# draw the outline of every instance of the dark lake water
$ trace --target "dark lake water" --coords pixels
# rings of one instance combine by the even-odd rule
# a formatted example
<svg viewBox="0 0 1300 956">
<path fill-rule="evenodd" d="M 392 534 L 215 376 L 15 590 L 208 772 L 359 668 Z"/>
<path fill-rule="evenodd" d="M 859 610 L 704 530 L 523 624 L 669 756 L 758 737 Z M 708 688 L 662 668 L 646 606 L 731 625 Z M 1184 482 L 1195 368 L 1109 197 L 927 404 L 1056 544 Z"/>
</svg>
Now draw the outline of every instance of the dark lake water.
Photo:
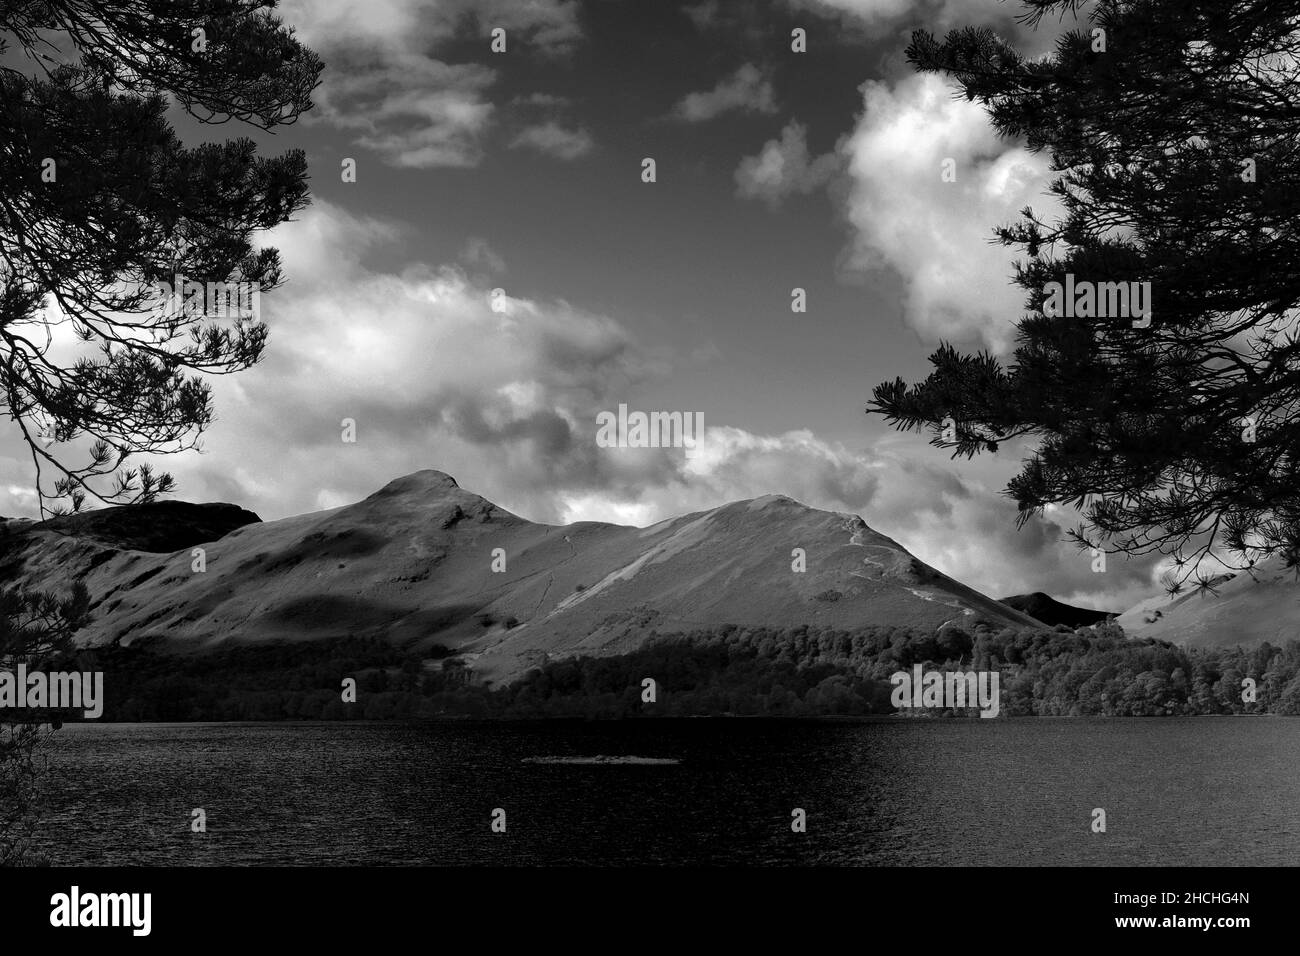
<svg viewBox="0 0 1300 956">
<path fill-rule="evenodd" d="M 143 864 L 817 864 L 898 865 L 1110 864 L 1277 865 L 1300 861 L 1300 720 L 1259 718 L 879 720 L 875 721 L 664 720 L 614 723 L 238 724 L 70 725 L 58 734 L 50 752 L 52 807 L 40 846 L 54 865 Z M 673 758 L 676 764 L 626 765 L 533 762 L 527 758 L 595 755 Z M 190 833 L 192 809 L 206 810 L 208 833 Z M 1107 833 L 1091 833 L 1092 810 L 1106 809 Z M 807 833 L 791 832 L 791 810 L 806 810 Z M 506 833 L 489 829 L 494 807 L 506 810 Z"/>
</svg>

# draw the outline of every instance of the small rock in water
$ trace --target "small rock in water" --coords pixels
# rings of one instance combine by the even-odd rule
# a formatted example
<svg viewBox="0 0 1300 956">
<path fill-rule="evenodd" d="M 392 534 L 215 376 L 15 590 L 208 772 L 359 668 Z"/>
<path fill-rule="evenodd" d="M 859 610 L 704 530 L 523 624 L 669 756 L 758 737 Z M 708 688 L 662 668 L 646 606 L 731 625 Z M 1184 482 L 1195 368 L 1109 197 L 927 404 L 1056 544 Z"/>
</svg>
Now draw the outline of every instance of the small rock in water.
<svg viewBox="0 0 1300 956">
<path fill-rule="evenodd" d="M 617 756 L 598 755 L 594 756 L 543 756 L 522 758 L 524 763 L 547 764 L 599 765 L 608 764 L 641 765 L 675 765 L 681 762 L 675 758 L 662 758 L 631 756 Z"/>
</svg>

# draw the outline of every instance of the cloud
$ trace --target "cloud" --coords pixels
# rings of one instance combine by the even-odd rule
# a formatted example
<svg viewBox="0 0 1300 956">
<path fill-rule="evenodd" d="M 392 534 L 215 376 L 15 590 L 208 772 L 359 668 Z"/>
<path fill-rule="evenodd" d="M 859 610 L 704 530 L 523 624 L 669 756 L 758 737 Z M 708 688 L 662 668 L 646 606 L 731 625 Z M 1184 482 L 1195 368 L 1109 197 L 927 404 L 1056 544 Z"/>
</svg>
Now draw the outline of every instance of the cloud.
<svg viewBox="0 0 1300 956">
<path fill-rule="evenodd" d="M 719 0 L 705 0 L 695 5 L 682 7 L 682 11 L 692 22 L 698 30 L 703 31 L 716 24 L 719 20 Z"/>
<path fill-rule="evenodd" d="M 352 0 L 284 0 L 280 7 L 283 17 L 313 48 L 354 44 L 411 50 L 473 36 L 481 37 L 486 47 L 492 28 L 506 29 L 508 45 L 512 40 L 546 55 L 567 55 L 583 37 L 577 0 L 436 0 L 369 0 L 361 5 Z"/>
<path fill-rule="evenodd" d="M 528 49 L 537 51 L 548 56 L 563 56 L 572 52 L 583 36 L 578 14 L 580 5 L 578 0 L 529 0 L 521 3 L 517 0 L 452 0 L 441 4 L 450 20 L 471 18 L 478 23 L 480 34 L 487 36 L 493 28 L 506 29 L 508 45 L 511 37 L 521 38 Z"/>
<path fill-rule="evenodd" d="M 590 133 L 584 129 L 567 129 L 554 122 L 547 122 L 542 124 L 526 127 L 510 144 L 511 148 L 527 147 L 561 160 L 573 160 L 589 153 L 595 145 Z"/>
<path fill-rule="evenodd" d="M 507 271 L 506 264 L 504 260 L 491 246 L 486 240 L 480 237 L 471 237 L 466 243 L 459 260 L 469 267 L 481 269 L 485 273 L 489 275 L 503 274 Z"/>
<path fill-rule="evenodd" d="M 779 139 L 769 140 L 756 156 L 743 157 L 735 173 L 738 197 L 749 199 L 761 199 L 774 209 L 785 197 L 797 193 L 806 194 L 829 182 L 839 170 L 842 159 L 834 152 L 812 159 L 807 146 L 805 126 L 793 121 L 783 129 Z"/>
<path fill-rule="evenodd" d="M 318 98 L 319 119 L 356 133 L 355 144 L 376 151 L 387 165 L 408 168 L 471 167 L 479 163 L 483 152 L 482 141 L 494 108 L 483 96 L 496 77 L 493 71 L 473 64 L 451 65 L 419 55 L 396 52 L 381 63 L 353 62 L 340 70 L 346 74 L 333 80 Z"/>
<path fill-rule="evenodd" d="M 740 67 L 735 73 L 719 82 L 712 90 L 705 92 L 694 92 L 687 95 L 673 108 L 672 115 L 676 118 L 689 122 L 704 122 L 730 111 L 752 112 L 769 114 L 775 112 L 774 92 L 770 82 L 764 79 L 757 67 L 747 63 Z"/>
<path fill-rule="evenodd" d="M 475 63 L 450 63 L 434 55 L 445 43 L 468 35 L 481 34 L 486 55 L 488 31 L 497 26 L 507 30 L 507 40 L 548 57 L 566 55 L 582 39 L 575 0 L 537 0 L 524 4 L 498 0 L 453 0 L 432 4 L 419 0 L 371 0 L 362 6 L 347 0 L 287 0 L 282 9 L 286 20 L 329 65 L 306 122 L 325 122 L 354 133 L 354 144 L 375 151 L 387 165 L 403 168 L 473 167 L 483 158 L 483 138 L 491 123 L 494 109 L 486 94 L 497 78 L 494 69 Z"/>
<path fill-rule="evenodd" d="M 931 565 L 995 598 L 1042 589 L 1063 602 L 1109 610 L 1123 610 L 1155 591 L 1158 558 L 1127 559 L 1110 555 L 1106 573 L 1093 573 L 1091 555 L 1066 540 L 1065 530 L 1080 523 L 1079 513 L 1070 508 L 1056 508 L 1016 528 L 1017 504 L 1000 492 L 1018 463 L 996 455 L 980 467 L 938 459 L 932 449 L 921 451 L 919 438 L 902 444 L 887 440 L 870 452 L 882 480 L 865 518 L 872 526 L 898 540 Z"/>
<path fill-rule="evenodd" d="M 805 10 L 839 18 L 848 25 L 878 28 L 913 23 L 938 34 L 955 27 L 986 25 L 995 27 L 1006 36 L 1024 37 L 1028 30 L 1014 20 L 1026 9 L 1018 0 L 786 0 L 794 10 Z"/>
<path fill-rule="evenodd" d="M 560 300 L 492 299 L 489 277 L 473 277 L 457 266 L 415 262 L 387 271 L 364 265 L 375 250 L 405 246 L 410 237 L 397 225 L 349 213 L 319 198 L 298 220 L 275 229 L 267 240 L 280 249 L 290 282 L 261 301 L 271 337 L 264 362 L 243 374 L 212 379 L 218 420 L 204 438 L 205 453 L 157 462 L 177 475 L 185 499 L 233 498 L 272 518 L 362 498 L 395 476 L 424 467 L 441 467 L 471 487 L 483 487 L 492 475 L 510 475 L 510 488 L 525 489 L 544 512 L 542 488 L 605 483 L 594 442 L 595 414 L 652 373 L 656 362 L 618 323 Z M 340 441 L 342 419 L 356 420 L 357 444 Z M 466 256 L 491 265 L 490 248 L 475 244 Z"/>
<path fill-rule="evenodd" d="M 871 501 L 880 479 L 865 459 L 852 455 L 841 446 L 826 443 L 805 429 L 777 435 L 759 435 L 730 426 L 709 426 L 706 421 L 706 436 L 692 460 L 687 461 L 680 451 L 665 457 L 673 467 L 660 470 L 646 455 L 634 460 L 629 450 L 611 449 L 605 452 L 638 477 L 636 483 L 622 487 L 615 485 L 582 495 L 562 495 L 564 520 L 571 521 L 623 514 L 633 516 L 638 524 L 650 524 L 665 518 L 717 506 L 730 501 L 774 493 L 786 494 L 803 502 L 832 510 L 856 510 Z"/>
<path fill-rule="evenodd" d="M 1049 177 L 1049 159 L 997 137 L 982 106 L 954 96 L 952 89 L 938 76 L 918 73 L 892 86 L 871 80 L 862 86 L 864 107 L 855 131 L 841 144 L 850 181 L 844 212 L 854 234 L 842 266 L 851 273 L 889 267 L 905 280 L 905 319 L 927 340 L 981 341 L 999 353 L 1008 350 L 1024 303 L 1024 292 L 1010 282 L 1017 249 L 990 243 L 994 227 L 1017 220 L 1020 209 L 1031 204 L 1038 214 L 1054 217 L 1061 209 L 1045 192 Z M 956 182 L 944 182 L 941 173 L 945 159 L 954 160 Z"/>
<path fill-rule="evenodd" d="M 801 0 L 796 0 L 794 5 L 798 7 L 818 9 L 830 12 L 846 14 L 863 20 L 872 21 L 890 20 L 895 19 L 907 13 L 915 7 L 913 0 Z"/>
<path fill-rule="evenodd" d="M 570 112 L 574 102 L 567 97 L 541 92 L 535 92 L 525 96 L 516 97 L 511 101 L 517 112 L 534 117 L 509 143 L 509 148 L 528 148 L 562 160 L 572 160 L 588 154 L 595 147 L 594 139 L 587 129 L 564 124 L 560 119 Z"/>
<path fill-rule="evenodd" d="M 411 37 L 418 32 L 431 32 L 434 39 L 446 39 L 451 35 L 450 25 L 443 21 L 432 20 L 417 0 L 373 0 L 363 6 L 348 0 L 284 0 L 280 7 L 280 15 L 308 45 L 315 49 L 340 46 L 351 40 L 363 45 L 390 48 L 406 48 Z"/>
<path fill-rule="evenodd" d="M 525 96 L 515 97 L 512 103 L 518 106 L 532 107 L 556 110 L 566 108 L 573 102 L 567 97 L 540 92 L 535 92 Z"/>
</svg>

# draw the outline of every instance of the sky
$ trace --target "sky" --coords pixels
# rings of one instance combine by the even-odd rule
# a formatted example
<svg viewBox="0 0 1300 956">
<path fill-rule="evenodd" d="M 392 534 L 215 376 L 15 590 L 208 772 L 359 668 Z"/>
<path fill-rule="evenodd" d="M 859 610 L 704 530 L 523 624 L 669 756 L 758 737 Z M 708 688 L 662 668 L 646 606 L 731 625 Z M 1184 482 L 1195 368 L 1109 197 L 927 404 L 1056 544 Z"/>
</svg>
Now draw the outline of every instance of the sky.
<svg viewBox="0 0 1300 956">
<path fill-rule="evenodd" d="M 995 135 L 981 106 L 958 97 L 945 79 L 914 73 L 903 56 L 911 31 L 987 24 L 1033 55 L 1049 51 L 1058 23 L 1031 31 L 1015 20 L 1020 7 L 997 0 L 789 0 L 673 3 L 653 0 L 283 0 L 278 12 L 327 64 L 313 111 L 272 135 L 245 129 L 267 154 L 298 147 L 308 154 L 312 205 L 263 239 L 281 251 L 287 282 L 261 300 L 271 339 L 258 367 L 213 381 L 217 417 L 196 451 L 166 458 L 183 500 L 236 502 L 269 519 L 345 505 L 416 469 L 435 468 L 509 510 L 538 522 L 601 520 L 637 525 L 774 492 L 815 507 L 857 514 L 933 566 L 995 597 L 1040 589 L 1072 602 L 1120 610 L 1154 591 L 1158 566 L 1111 556 L 1103 574 L 1062 533 L 1079 522 L 1073 509 L 1054 509 L 1017 530 L 1015 505 L 1001 493 L 1029 447 L 1012 443 L 969 462 L 863 412 L 877 382 L 924 377 L 938 342 L 1009 354 L 1024 297 L 1010 282 L 1015 252 L 989 240 L 1026 205 L 1050 216 L 1048 158 Z M 599 448 L 595 416 L 618 408 L 702 414 L 706 432 L 699 450 Z M 9 424 L 0 425 L 0 514 L 35 514 L 30 461 Z M 178 112 L 175 125 L 186 143 L 233 133 L 229 127 L 202 128 Z M 342 419 L 355 420 L 356 442 L 342 441 Z M 793 289 L 804 289 L 806 312 L 791 311 Z M 791 50 L 794 29 L 806 31 L 806 52 Z M 490 48 L 494 28 L 505 30 L 505 52 Z M 643 182 L 644 159 L 655 159 L 655 182 Z M 943 160 L 954 160 L 956 182 L 942 180 Z M 355 183 L 341 176 L 344 161 L 355 161 Z"/>
</svg>

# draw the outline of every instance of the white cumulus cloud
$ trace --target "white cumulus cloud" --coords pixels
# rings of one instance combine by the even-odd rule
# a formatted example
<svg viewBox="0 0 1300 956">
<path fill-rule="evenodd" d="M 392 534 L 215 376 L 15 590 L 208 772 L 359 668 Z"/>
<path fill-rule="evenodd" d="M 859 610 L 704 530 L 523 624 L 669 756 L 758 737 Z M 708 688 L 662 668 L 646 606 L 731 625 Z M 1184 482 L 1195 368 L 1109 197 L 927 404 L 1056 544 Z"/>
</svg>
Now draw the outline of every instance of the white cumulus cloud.
<svg viewBox="0 0 1300 956">
<path fill-rule="evenodd" d="M 448 41 L 467 35 L 480 35 L 486 45 L 490 29 L 506 29 L 508 46 L 550 57 L 567 55 L 582 38 L 576 0 L 531 0 L 527 3 L 493 0 L 368 0 L 364 5 L 344 0 L 288 0 L 281 8 L 285 19 L 329 65 L 314 96 L 315 108 L 304 116 L 307 122 L 326 122 L 353 133 L 356 145 L 375 151 L 387 165 L 406 168 L 471 167 L 483 156 L 483 139 L 493 120 L 494 107 L 487 94 L 496 79 L 495 70 L 475 63 L 450 63 L 436 54 Z"/>
<path fill-rule="evenodd" d="M 672 115 L 688 122 L 703 122 L 730 111 L 757 113 L 773 113 L 776 109 L 773 87 L 756 66 L 746 63 L 733 74 L 720 81 L 712 90 L 687 94 L 674 108 Z"/>
<path fill-rule="evenodd" d="M 734 175 L 738 196 L 748 199 L 760 199 L 775 209 L 787 196 L 794 194 L 807 194 L 828 183 L 840 169 L 841 159 L 834 151 L 818 157 L 810 156 L 806 138 L 806 127 L 792 120 L 782 131 L 780 137 L 767 141 L 757 155 L 743 157 Z"/>
<path fill-rule="evenodd" d="M 1026 204 L 1051 219 L 1060 208 L 1045 192 L 1049 177 L 1048 158 L 997 137 L 982 106 L 954 96 L 952 88 L 940 77 L 918 73 L 892 85 L 873 81 L 863 84 L 863 110 L 856 128 L 842 145 L 850 183 L 844 212 L 854 233 L 844 264 L 851 272 L 889 267 L 904 278 L 906 320 L 927 339 L 981 340 L 993 350 L 1006 351 L 1023 310 L 1024 292 L 1010 282 L 1018 249 L 990 243 L 994 227 L 1015 221 Z M 952 160 L 956 181 L 947 183 L 942 175 L 945 161 Z"/>
</svg>

